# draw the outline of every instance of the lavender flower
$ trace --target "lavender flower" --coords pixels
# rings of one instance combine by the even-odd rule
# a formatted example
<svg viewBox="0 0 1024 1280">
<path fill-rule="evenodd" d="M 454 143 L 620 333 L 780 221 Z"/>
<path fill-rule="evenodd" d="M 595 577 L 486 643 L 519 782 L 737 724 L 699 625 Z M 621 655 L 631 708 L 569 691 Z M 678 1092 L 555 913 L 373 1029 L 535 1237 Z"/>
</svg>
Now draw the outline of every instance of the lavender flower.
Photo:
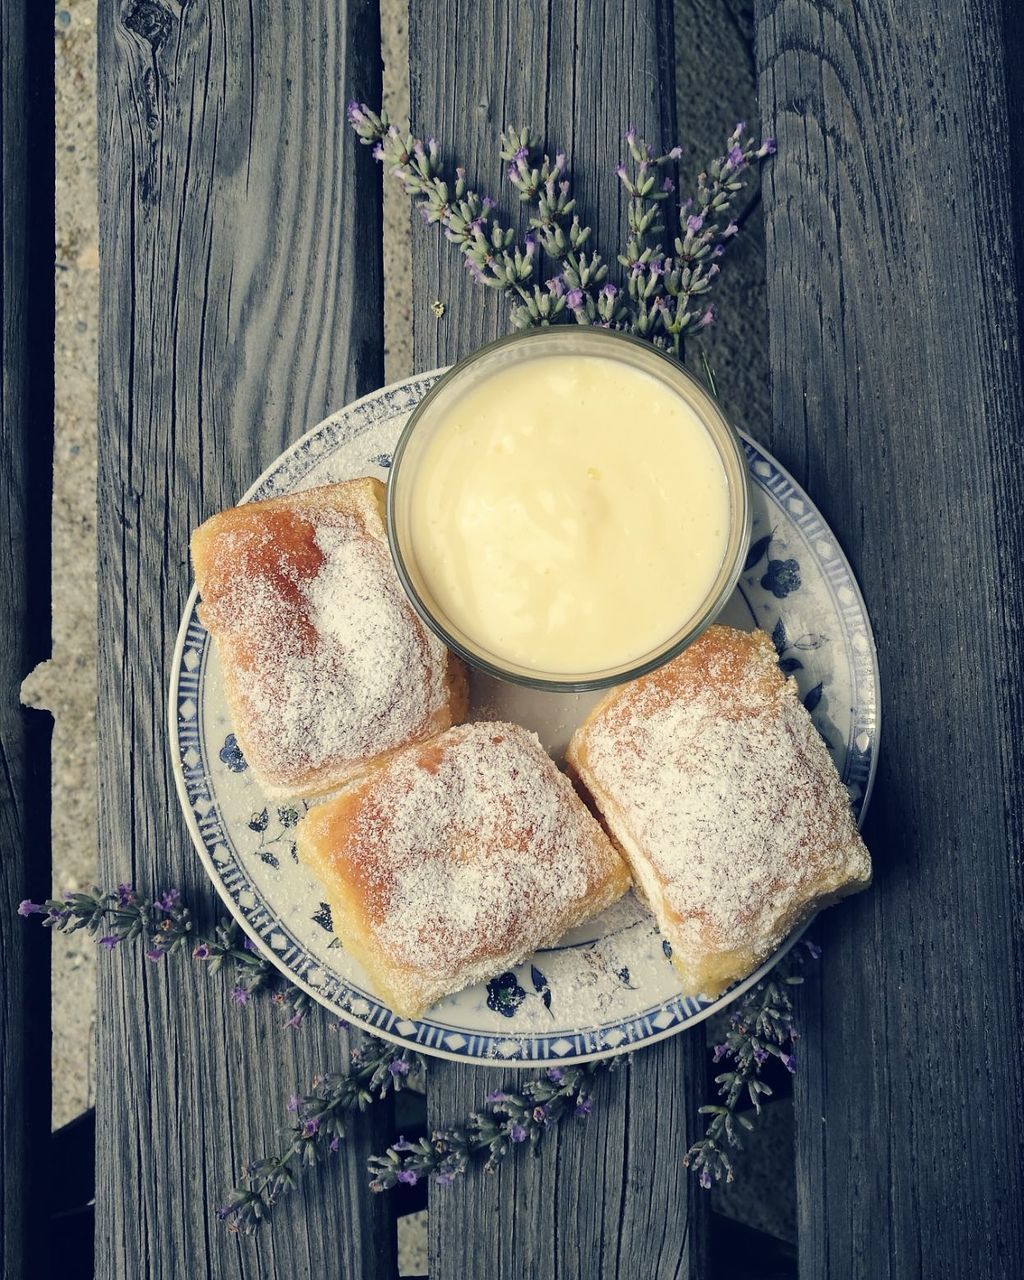
<svg viewBox="0 0 1024 1280">
<path fill-rule="evenodd" d="M 517 1144 L 523 1142 L 527 1136 L 527 1129 L 521 1124 L 516 1123 L 511 1125 L 509 1132 L 509 1136 L 512 1142 Z"/>
<path fill-rule="evenodd" d="M 107 950 L 113 950 L 119 943 L 121 939 L 113 935 L 107 935 L 99 939 L 99 945 Z"/>
<path fill-rule="evenodd" d="M 41 904 L 37 904 L 28 899 L 20 901 L 18 909 L 18 915 L 22 917 L 27 917 L 33 914 L 42 914 L 45 909 Z"/>
<path fill-rule="evenodd" d="M 245 988 L 237 984 L 232 988 L 231 995 L 231 999 L 233 1003 L 243 1006 L 248 1004 L 252 994 Z"/>
<path fill-rule="evenodd" d="M 232 1231 L 251 1234 L 266 1220 L 278 1198 L 295 1187 L 298 1169 L 337 1152 L 346 1134 L 347 1115 L 387 1097 L 391 1091 L 402 1087 L 403 1073 L 394 1074 L 389 1068 L 394 1061 L 408 1062 L 407 1050 L 367 1035 L 353 1051 L 349 1073 L 325 1075 L 315 1080 L 308 1095 L 288 1097 L 287 1110 L 294 1118 L 279 1153 L 250 1163 L 217 1215 Z M 394 1154 L 393 1174 L 387 1185 L 415 1185 L 420 1175 L 417 1168 L 400 1164 L 404 1156 Z M 408 1143 L 404 1138 L 394 1145 L 402 1150 L 419 1150 L 417 1144 Z"/>
<path fill-rule="evenodd" d="M 692 1145 L 683 1160 L 698 1177 L 700 1185 L 707 1190 L 716 1182 L 733 1180 L 734 1170 L 729 1148 L 740 1148 L 740 1130 L 753 1128 L 753 1120 L 738 1110 L 742 1101 L 748 1100 L 756 1117 L 761 1111 L 764 1098 L 771 1097 L 772 1089 L 761 1077 L 762 1068 L 773 1055 L 790 1071 L 795 1071 L 796 1059 L 792 1046 L 798 1037 L 790 989 L 803 981 L 799 971 L 805 955 L 794 948 L 766 977 L 739 998 L 729 1019 L 729 1030 L 724 1041 L 714 1046 L 714 1062 L 729 1059 L 729 1067 L 716 1077 L 721 1102 L 700 1107 L 701 1113 L 711 1117 L 703 1137 Z"/>
</svg>

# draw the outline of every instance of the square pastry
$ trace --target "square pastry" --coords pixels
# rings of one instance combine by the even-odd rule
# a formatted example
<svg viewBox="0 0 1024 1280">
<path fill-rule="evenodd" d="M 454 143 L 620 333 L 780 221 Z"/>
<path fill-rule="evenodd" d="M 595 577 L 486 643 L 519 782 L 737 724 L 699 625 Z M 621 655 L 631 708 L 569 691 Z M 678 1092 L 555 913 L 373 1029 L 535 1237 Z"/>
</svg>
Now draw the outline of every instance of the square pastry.
<svg viewBox="0 0 1024 1280">
<path fill-rule="evenodd" d="M 629 888 L 629 871 L 597 823 L 532 733 L 511 724 L 475 723 L 456 727 L 427 743 L 403 751 L 308 813 L 297 828 L 299 857 L 321 881 L 338 937 L 364 968 L 381 999 L 398 1014 L 415 1018 L 443 997 L 515 966 L 536 949 L 553 944 L 569 929 L 604 909 Z"/>
<path fill-rule="evenodd" d="M 391 561 L 383 519 L 384 485 L 371 477 L 241 505 L 212 516 L 192 535 L 191 549 L 201 600 L 198 616 L 214 637 L 238 743 L 263 788 L 269 796 L 316 796 L 336 788 L 398 749 L 436 734 L 465 716 L 468 686 L 463 666 L 420 621 L 405 595 Z"/>
<path fill-rule="evenodd" d="M 637 890 L 650 906 L 667 941 L 686 995 L 715 997 L 766 959 L 793 928 L 824 905 L 869 885 L 871 862 L 852 818 L 848 796 L 825 746 L 791 681 L 780 673 L 771 639 L 762 632 L 746 633 L 714 625 L 671 663 L 608 694 L 577 731 L 570 745 L 567 762 L 590 793 L 612 837 L 629 862 Z"/>
</svg>

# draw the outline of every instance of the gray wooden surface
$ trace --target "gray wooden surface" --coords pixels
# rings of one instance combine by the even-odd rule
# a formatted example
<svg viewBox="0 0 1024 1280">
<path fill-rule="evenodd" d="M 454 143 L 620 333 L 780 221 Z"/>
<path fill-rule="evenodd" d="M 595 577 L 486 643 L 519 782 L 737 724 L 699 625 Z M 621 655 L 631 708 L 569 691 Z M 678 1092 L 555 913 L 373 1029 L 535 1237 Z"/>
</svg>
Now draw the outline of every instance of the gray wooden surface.
<svg viewBox="0 0 1024 1280">
<path fill-rule="evenodd" d="M 262 468 L 313 422 L 382 382 L 381 221 L 379 174 L 344 122 L 345 95 L 380 98 L 378 9 L 370 0 L 324 0 L 297 8 L 270 0 L 179 4 L 134 1 L 100 6 L 99 48 L 101 260 L 99 551 L 101 881 L 132 881 L 147 890 L 174 883 L 195 903 L 213 896 L 180 817 L 167 755 L 165 697 L 170 655 L 191 576 L 187 553 L 190 531 L 204 517 L 237 499 Z M 280 1203 L 273 1228 L 252 1242 L 231 1237 L 212 1211 L 248 1159 L 274 1150 L 290 1091 L 347 1060 L 347 1037 L 316 1015 L 295 1031 L 281 1030 L 281 1013 L 266 1003 L 243 1010 L 230 1005 L 226 985 L 184 960 L 158 969 L 126 948 L 100 965 L 97 1094 L 96 1268 L 99 1277 L 367 1277 L 393 1273 L 394 1242 L 387 1199 L 366 1195 L 365 1157 L 386 1142 L 381 1113 L 358 1125 L 336 1166 L 305 1179 L 309 1192 Z"/>
<path fill-rule="evenodd" d="M 1024 680 L 1020 631 L 1024 582 L 1021 357 L 1022 14 L 990 0 L 963 7 L 928 0 L 850 5 L 761 2 L 756 46 L 763 115 L 780 148 L 765 182 L 774 414 L 773 448 L 813 494 L 852 558 L 875 624 L 883 686 L 882 755 L 867 836 L 876 860 L 875 889 L 828 914 L 818 929 L 826 952 L 802 1003 L 806 1047 L 795 1085 L 802 1277 L 1018 1277 L 1024 1252 L 1024 1079 L 1020 1067 L 1024 982 L 1022 853 Z"/>
<path fill-rule="evenodd" d="M 39 901 L 49 896 L 49 715 L 20 708 L 19 690 L 23 678 L 50 653 L 49 562 L 53 400 L 53 111 L 52 18 L 27 0 L 15 0 L 0 7 L 0 300 L 0 364 L 2 371 L 0 474 L 0 1185 L 0 1276 L 14 1280 L 46 1266 L 50 1097 L 49 1068 L 49 938 L 36 924 L 17 917 L 18 903 L 27 896 Z"/>
<path fill-rule="evenodd" d="M 705 1060 L 702 1028 L 644 1050 L 626 1070 L 600 1083 L 593 1117 L 548 1136 L 539 1158 L 512 1161 L 494 1177 L 468 1179 L 455 1188 L 430 1188 L 429 1261 L 431 1280 L 524 1277 L 678 1277 L 703 1275 L 706 1202 L 681 1164 L 703 1100 Z M 604 253 L 613 259 L 625 206 L 612 170 L 623 154 L 622 134 L 631 122 L 656 145 L 674 142 L 672 5 L 652 0 L 624 6 L 616 0 L 582 0 L 510 6 L 454 0 L 414 0 L 410 6 L 411 96 L 414 129 L 437 136 L 447 157 L 458 156 L 480 189 L 500 198 L 505 209 L 515 208 L 498 154 L 498 134 L 503 125 L 530 125 L 568 155 L 584 220 L 602 228 Z M 495 297 L 472 285 L 451 246 L 416 221 L 413 233 L 413 325 L 415 366 L 420 370 L 449 362 L 507 329 L 507 313 Z M 476 1107 L 502 1077 L 478 1068 L 432 1062 L 427 1095 L 430 1126 L 448 1124 Z M 447 308 L 439 322 L 430 307 L 436 300 Z"/>
</svg>

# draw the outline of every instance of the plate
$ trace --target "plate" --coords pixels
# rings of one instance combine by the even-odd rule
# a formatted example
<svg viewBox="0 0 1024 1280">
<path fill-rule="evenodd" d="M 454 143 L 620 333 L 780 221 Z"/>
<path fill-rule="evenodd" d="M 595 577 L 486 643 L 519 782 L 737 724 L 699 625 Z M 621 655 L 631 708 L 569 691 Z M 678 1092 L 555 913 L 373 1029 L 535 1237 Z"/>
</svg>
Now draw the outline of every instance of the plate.
<svg viewBox="0 0 1024 1280">
<path fill-rule="evenodd" d="M 169 734 L 177 788 L 191 836 L 209 876 L 242 928 L 287 978 L 343 1018 L 427 1054 L 479 1064 L 574 1062 L 632 1050 L 676 1033 L 713 1013 L 758 980 L 797 939 L 793 934 L 764 966 L 713 1003 L 680 996 L 665 943 L 647 912 L 632 895 L 521 966 L 442 1001 L 422 1020 L 400 1019 L 375 997 L 360 967 L 333 936 L 329 911 L 314 880 L 297 862 L 293 836 L 306 803 L 278 804 L 263 798 L 232 732 L 216 655 L 196 612 L 196 590 L 186 604 L 173 660 L 169 697 Z M 840 772 L 859 822 L 866 812 L 877 757 L 879 700 L 875 647 L 863 599 L 837 541 L 808 497 L 777 462 L 752 440 L 742 437 L 754 494 L 752 542 L 743 575 L 720 620 L 747 629 L 759 626 L 772 635 L 782 669 L 795 677 L 802 697 Z M 385 479 L 392 450 L 411 411 L 444 370 L 436 370 L 377 391 L 326 419 L 280 456 L 244 496 L 249 501 L 371 473 Z M 534 692 L 472 673 L 471 718 L 509 718 L 535 730 L 558 759 L 577 723 L 601 695 Z"/>
</svg>

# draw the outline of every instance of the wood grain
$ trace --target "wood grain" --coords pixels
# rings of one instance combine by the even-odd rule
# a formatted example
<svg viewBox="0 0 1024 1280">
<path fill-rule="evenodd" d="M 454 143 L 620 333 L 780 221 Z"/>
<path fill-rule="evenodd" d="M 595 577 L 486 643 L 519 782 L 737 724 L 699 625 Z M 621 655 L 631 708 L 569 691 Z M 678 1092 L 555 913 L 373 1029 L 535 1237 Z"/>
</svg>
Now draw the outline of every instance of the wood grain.
<svg viewBox="0 0 1024 1280">
<path fill-rule="evenodd" d="M 2 368 L 2 451 L 0 457 L 0 1181 L 0 1276 L 16 1280 L 47 1267 L 48 1161 L 50 1120 L 49 939 L 36 920 L 25 921 L 16 914 L 21 899 L 44 900 L 50 893 L 49 806 L 49 715 L 20 707 L 20 684 L 34 666 L 50 656 L 50 533 L 53 403 L 53 78 L 52 17 L 28 0 L 18 0 L 0 8 L 0 225 L 3 247 L 0 262 L 0 364 Z"/>
<path fill-rule="evenodd" d="M 165 690 L 176 629 L 190 581 L 188 534 L 201 519 L 234 500 L 283 447 L 332 410 L 379 385 L 383 377 L 380 176 L 343 121 L 347 97 L 380 97 L 379 15 L 371 0 L 324 0 L 300 6 L 261 0 L 179 4 L 166 0 L 133 0 L 100 7 L 99 52 L 101 255 L 99 546 L 101 880 L 157 888 L 172 884 L 220 915 L 179 813 L 166 748 Z M 347 1038 L 318 1013 L 286 1032 L 274 1007 L 230 1007 L 226 985 L 183 960 L 161 970 L 124 948 L 100 965 L 97 1125 L 96 1267 L 98 1277 L 362 1277 L 394 1274 L 394 1243 L 387 1202 L 366 1192 L 365 1156 L 385 1142 L 383 1115 L 358 1123 L 336 1166 L 303 1178 L 309 1191 L 280 1203 L 272 1226 L 253 1242 L 230 1237 L 212 1213 L 249 1158 L 275 1150 L 289 1092 L 347 1061 Z"/>
<path fill-rule="evenodd" d="M 704 1206 L 695 1195 L 682 1163 L 702 1097 L 704 1074 L 703 1028 L 638 1053 L 628 1069 L 599 1084 L 593 1118 L 548 1136 L 538 1159 L 521 1156 L 492 1178 L 472 1178 L 451 1189 L 431 1188 L 429 1230 L 431 1280 L 453 1277 L 673 1277 L 703 1274 Z M 410 6 L 411 94 L 414 128 L 438 136 L 448 159 L 457 154 L 481 189 L 501 198 L 503 209 L 513 210 L 497 153 L 497 135 L 504 125 L 529 125 L 544 135 L 551 149 L 566 149 L 584 221 L 601 228 L 606 256 L 614 258 L 625 209 L 612 168 L 622 158 L 624 129 L 632 122 L 654 143 L 670 145 L 674 134 L 672 6 L 653 0 L 626 6 L 606 0 L 509 5 L 452 0 L 414 0 Z M 470 284 L 460 260 L 433 229 L 425 230 L 416 222 L 413 231 L 413 332 L 416 369 L 447 363 L 507 330 L 507 312 L 497 298 Z M 501 1076 L 478 1068 L 437 1063 L 430 1068 L 427 1116 L 432 1127 L 451 1123 L 476 1107 Z M 446 305 L 441 320 L 430 309 L 436 299 Z"/>
<path fill-rule="evenodd" d="M 763 118 L 780 151 L 765 180 L 774 415 L 772 447 L 814 495 L 851 556 L 875 624 L 883 686 L 882 755 L 867 836 L 877 864 L 874 888 L 821 920 L 821 974 L 801 1001 L 806 1044 L 796 1084 L 801 1273 L 805 1277 L 1008 1277 L 1018 1275 L 1024 1247 L 1024 1078 L 1019 1070 L 1024 976 L 1022 864 L 1024 676 L 1020 638 L 1024 576 L 1021 367 L 1021 13 L 991 0 L 966 7 L 912 0 L 898 6 L 867 0 L 857 5 L 762 0 L 758 7 L 757 53 Z"/>
</svg>

